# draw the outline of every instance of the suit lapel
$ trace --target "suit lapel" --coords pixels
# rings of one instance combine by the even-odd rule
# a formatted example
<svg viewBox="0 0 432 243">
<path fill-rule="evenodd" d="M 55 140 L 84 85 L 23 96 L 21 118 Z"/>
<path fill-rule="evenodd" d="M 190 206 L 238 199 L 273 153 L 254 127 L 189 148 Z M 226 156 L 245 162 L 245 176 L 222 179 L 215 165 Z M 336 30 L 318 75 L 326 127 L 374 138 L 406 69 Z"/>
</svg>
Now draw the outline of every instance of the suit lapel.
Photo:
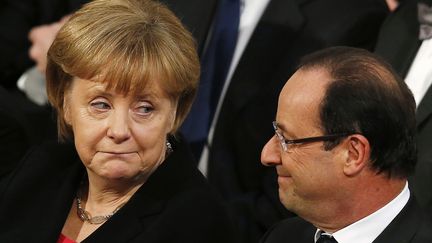
<svg viewBox="0 0 432 243">
<path fill-rule="evenodd" d="M 56 213 L 53 216 L 52 227 L 53 229 L 57 228 L 56 233 L 53 240 L 56 241 L 59 236 L 64 224 L 66 220 L 76 195 L 76 191 L 79 186 L 81 182 L 84 171 L 82 164 L 76 159 L 70 168 L 65 168 L 63 172 L 59 172 L 57 177 L 59 182 L 61 181 L 64 183 L 59 183 L 60 186 L 56 192 L 51 194 L 52 195 L 50 201 L 52 205 L 49 210 Z"/>
<path fill-rule="evenodd" d="M 178 179 L 174 172 L 182 173 L 179 170 L 172 168 L 175 164 L 167 160 L 159 167 L 144 185 L 140 187 L 127 204 L 122 208 L 107 222 L 90 235 L 83 243 L 112 242 L 132 242 L 134 238 L 146 231 L 146 229 L 154 223 L 154 218 L 158 216 L 164 209 L 166 202 L 172 194 L 172 188 L 169 188 L 165 185 L 172 185 L 172 180 Z M 163 178 L 167 178 L 165 182 Z"/>
<path fill-rule="evenodd" d="M 300 243 L 309 243 L 314 242 L 314 235 L 317 229 L 317 228 L 310 223 L 299 217 L 292 217 L 278 223 L 268 230 L 266 234 L 263 237 L 260 242 L 263 243 L 293 242 Z"/>
<path fill-rule="evenodd" d="M 417 1 L 407 1 L 402 4 L 408 4 L 406 7 L 402 6 L 393 16 L 389 17 L 383 25 L 376 48 L 376 53 L 382 55 L 396 70 L 400 74 L 402 78 L 405 78 L 421 44 L 421 42 L 418 38 L 419 28 L 419 24 L 417 20 Z M 416 115 L 417 121 L 417 126 L 420 127 L 422 123 L 426 121 L 428 117 L 432 114 L 432 88 L 430 87 L 418 107 Z"/>
<path fill-rule="evenodd" d="M 414 197 L 412 195 L 408 202 L 402 210 L 390 224 L 372 243 L 383 243 L 394 242 L 403 243 L 410 242 L 420 227 L 424 216 L 419 207 Z"/>
<path fill-rule="evenodd" d="M 154 216 L 156 216 L 162 212 L 164 207 L 165 201 L 157 198 L 149 193 L 149 190 L 140 190 L 142 189 L 147 189 L 143 186 L 126 205 L 121 209 L 106 223 L 99 228 L 82 242 L 85 243 L 110 242 L 132 242 L 134 238 L 146 231 L 146 230 L 153 222 Z"/>
<path fill-rule="evenodd" d="M 375 49 L 376 53 L 384 57 L 395 69 L 403 78 L 405 77 L 421 43 L 418 39 L 419 25 L 417 21 L 417 6 L 416 1 L 407 1 L 402 3 L 408 6 L 402 6 L 394 13 L 389 17 L 386 20 L 383 24 L 378 38 L 378 42 Z"/>
</svg>

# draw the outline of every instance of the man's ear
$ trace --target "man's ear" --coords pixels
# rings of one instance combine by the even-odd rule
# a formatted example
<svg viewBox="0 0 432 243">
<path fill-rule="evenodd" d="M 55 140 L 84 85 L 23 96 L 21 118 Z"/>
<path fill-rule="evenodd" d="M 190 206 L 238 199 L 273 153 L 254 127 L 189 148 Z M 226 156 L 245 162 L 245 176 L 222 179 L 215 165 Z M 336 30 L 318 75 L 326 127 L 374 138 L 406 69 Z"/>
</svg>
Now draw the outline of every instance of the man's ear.
<svg viewBox="0 0 432 243">
<path fill-rule="evenodd" d="M 359 134 L 355 134 L 349 136 L 346 142 L 346 146 L 348 150 L 348 156 L 344 165 L 343 171 L 346 176 L 354 176 L 362 171 L 370 162 L 370 146 L 369 142 L 365 136 Z"/>
</svg>

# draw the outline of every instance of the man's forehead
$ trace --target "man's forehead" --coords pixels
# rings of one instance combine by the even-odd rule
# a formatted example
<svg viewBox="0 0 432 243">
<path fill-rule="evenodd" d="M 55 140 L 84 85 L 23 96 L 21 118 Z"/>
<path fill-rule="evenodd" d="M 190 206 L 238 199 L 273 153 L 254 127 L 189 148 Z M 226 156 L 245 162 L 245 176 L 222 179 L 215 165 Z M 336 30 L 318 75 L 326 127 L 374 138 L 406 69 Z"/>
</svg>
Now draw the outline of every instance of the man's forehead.
<svg viewBox="0 0 432 243">
<path fill-rule="evenodd" d="M 288 126 L 294 125 L 299 122 L 310 125 L 315 124 L 319 124 L 319 118 L 318 109 L 324 95 L 326 87 L 330 79 L 328 72 L 323 69 L 308 69 L 297 71 L 286 83 L 279 97 L 277 113 L 277 121 Z"/>
<path fill-rule="evenodd" d="M 284 103 L 284 101 L 297 103 L 298 102 L 306 104 L 312 102 L 321 101 L 324 94 L 327 86 L 330 80 L 331 80 L 330 75 L 324 68 L 310 68 L 306 69 L 301 69 L 295 72 L 287 82 L 284 86 L 280 95 L 279 102 Z"/>
</svg>

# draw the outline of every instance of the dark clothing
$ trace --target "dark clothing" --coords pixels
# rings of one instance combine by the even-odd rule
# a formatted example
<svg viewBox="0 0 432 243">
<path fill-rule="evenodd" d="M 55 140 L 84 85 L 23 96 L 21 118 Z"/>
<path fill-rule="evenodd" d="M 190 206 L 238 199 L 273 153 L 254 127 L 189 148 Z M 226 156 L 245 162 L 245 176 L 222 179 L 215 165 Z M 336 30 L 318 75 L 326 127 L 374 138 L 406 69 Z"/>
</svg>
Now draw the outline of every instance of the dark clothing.
<svg viewBox="0 0 432 243">
<path fill-rule="evenodd" d="M 201 56 L 205 43 L 207 36 L 207 32 L 211 25 L 212 19 L 215 12 L 217 0 L 180 0 L 158 0 L 167 5 L 176 15 L 193 35 L 197 43 L 198 50 L 198 54 Z"/>
<path fill-rule="evenodd" d="M 432 236 L 430 233 L 432 228 L 432 224 L 424 213 L 420 208 L 417 202 L 412 195 L 407 204 L 391 223 L 386 228 L 372 243 L 388 243 L 392 242 L 403 243 L 419 243 L 432 242 Z M 314 236 L 317 228 L 308 222 L 298 217 L 285 220 L 272 227 L 272 229 L 268 231 L 261 241 L 263 243 L 280 243 L 285 242 L 308 243 L 314 242 Z"/>
<path fill-rule="evenodd" d="M 233 208 L 239 215 L 239 222 L 246 237 L 245 242 L 256 242 L 271 225 L 289 215 L 280 203 L 278 196 L 275 169 L 262 166 L 260 162 L 261 151 L 266 142 L 275 134 L 271 124 L 275 118 L 279 93 L 288 79 L 294 72 L 301 57 L 314 51 L 331 46 L 342 45 L 365 48 L 370 50 L 374 47 L 379 28 L 388 11 L 385 1 L 377 0 L 360 1 L 356 0 L 271 0 L 252 35 L 235 71 L 223 102 L 210 149 L 208 173 L 208 178 L 231 204 Z"/>
<path fill-rule="evenodd" d="M 391 15 L 386 20 L 382 26 L 375 52 L 380 55 L 391 64 L 398 73 L 404 78 L 407 74 L 412 63 L 422 42 L 418 39 L 419 31 L 419 24 L 417 18 L 417 0 L 402 1 L 402 5 Z M 416 115 L 417 123 L 417 141 L 418 159 L 415 173 L 410 179 L 410 186 L 412 191 L 418 200 L 420 205 L 426 209 L 428 215 L 432 217 L 432 191 L 430 188 L 432 184 L 432 152 L 431 148 L 432 140 L 432 87 L 429 87 L 424 97 L 418 106 Z M 426 3 L 432 6 L 432 0 L 421 0 Z M 432 64 L 430 68 L 432 71 Z"/>
<path fill-rule="evenodd" d="M 0 85 L 8 89 L 16 89 L 16 82 L 23 72 L 34 65 L 28 54 L 31 43 L 28 39 L 28 34 L 31 28 L 39 25 L 48 24 L 58 21 L 64 16 L 71 13 L 90 0 L 18 0 L 5 0 L 1 2 L 0 15 L 0 51 L 1 55 L 0 62 Z M 170 0 L 161 0 L 161 2 L 167 4 L 173 11 L 191 31 L 196 39 L 201 50 L 206 34 L 205 30 L 209 27 L 214 9 L 215 0 L 206 0 L 204 5 L 202 0 L 184 0 L 180 1 Z"/>
<path fill-rule="evenodd" d="M 38 25 L 48 24 L 59 20 L 64 16 L 71 13 L 89 0 L 22 0 L 18 1 L 12 0 L 4 0 L 2 3 L 3 7 L 0 10 L 0 51 L 1 55 L 0 62 L 0 84 L 8 89 L 12 88 L 16 90 L 16 83 L 18 79 L 23 72 L 34 64 L 30 59 L 28 54 L 30 45 L 28 38 L 28 34 L 31 28 Z"/>
<path fill-rule="evenodd" d="M 235 231 L 222 203 L 206 182 L 204 177 L 196 168 L 191 155 L 187 148 L 182 144 L 173 144 L 174 151 L 160 166 L 121 209 L 83 242 L 158 242 L 162 243 L 175 242 L 212 242 L 216 243 L 235 242 Z M 56 242 L 66 219 L 85 171 L 72 145 L 45 144 L 31 151 L 23 160 L 17 169 L 8 177 L 4 179 L 0 193 L 0 242 L 16 243 L 27 242 L 30 235 L 33 242 Z"/>
<path fill-rule="evenodd" d="M 12 171 L 19 161 L 27 151 L 27 149 L 33 145 L 39 144 L 43 141 L 48 140 L 56 140 L 57 134 L 55 120 L 55 116 L 50 108 L 37 105 L 31 102 L 22 94 L 17 91 L 8 91 L 0 86 L 0 168 L 0 178 Z"/>
</svg>

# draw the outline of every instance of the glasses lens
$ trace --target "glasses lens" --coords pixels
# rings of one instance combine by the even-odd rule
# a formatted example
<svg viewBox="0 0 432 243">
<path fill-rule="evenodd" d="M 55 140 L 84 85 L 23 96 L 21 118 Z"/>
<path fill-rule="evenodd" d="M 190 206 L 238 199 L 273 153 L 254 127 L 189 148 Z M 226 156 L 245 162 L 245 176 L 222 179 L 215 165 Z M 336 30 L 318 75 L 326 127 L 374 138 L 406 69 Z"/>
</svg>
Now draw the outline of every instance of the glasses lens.
<svg viewBox="0 0 432 243">
<path fill-rule="evenodd" d="M 280 135 L 277 125 L 278 124 L 274 121 L 272 124 L 276 135 L 278 139 L 283 150 L 286 151 L 287 149 L 287 145 L 285 141 L 285 139 L 281 133 Z"/>
</svg>

